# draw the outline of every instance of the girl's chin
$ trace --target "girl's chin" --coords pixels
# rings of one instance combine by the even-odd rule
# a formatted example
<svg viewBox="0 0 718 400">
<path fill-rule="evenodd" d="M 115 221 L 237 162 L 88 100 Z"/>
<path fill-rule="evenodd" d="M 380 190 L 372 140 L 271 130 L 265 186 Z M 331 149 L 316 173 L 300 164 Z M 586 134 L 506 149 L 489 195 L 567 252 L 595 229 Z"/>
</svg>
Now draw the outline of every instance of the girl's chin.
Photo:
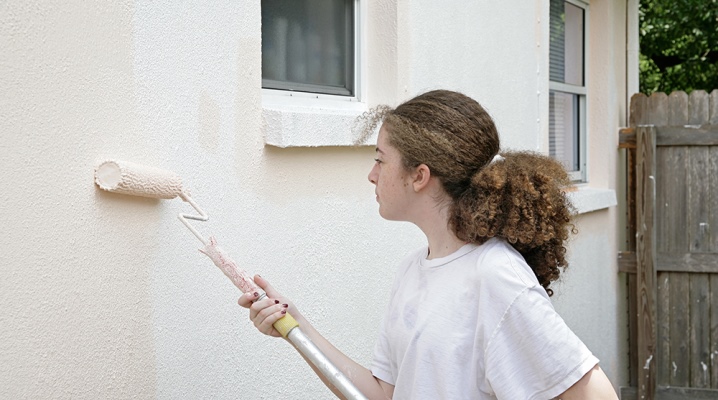
<svg viewBox="0 0 718 400">
<path fill-rule="evenodd" d="M 381 204 L 379 210 L 379 215 L 384 219 L 390 221 L 399 221 L 402 219 L 388 212 L 384 209 L 382 209 Z"/>
</svg>

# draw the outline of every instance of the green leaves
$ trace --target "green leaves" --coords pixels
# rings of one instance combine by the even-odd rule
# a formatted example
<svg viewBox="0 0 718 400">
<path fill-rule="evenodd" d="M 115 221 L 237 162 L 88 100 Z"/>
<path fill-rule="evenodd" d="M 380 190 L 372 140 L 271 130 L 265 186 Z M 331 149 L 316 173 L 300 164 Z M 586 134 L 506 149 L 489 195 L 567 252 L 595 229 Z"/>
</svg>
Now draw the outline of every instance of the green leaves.
<svg viewBox="0 0 718 400">
<path fill-rule="evenodd" d="M 640 86 L 641 92 L 649 94 L 655 91 L 670 92 L 680 90 L 688 92 L 699 89 L 709 91 L 718 88 L 718 0 L 641 0 L 639 8 L 640 40 Z"/>
</svg>

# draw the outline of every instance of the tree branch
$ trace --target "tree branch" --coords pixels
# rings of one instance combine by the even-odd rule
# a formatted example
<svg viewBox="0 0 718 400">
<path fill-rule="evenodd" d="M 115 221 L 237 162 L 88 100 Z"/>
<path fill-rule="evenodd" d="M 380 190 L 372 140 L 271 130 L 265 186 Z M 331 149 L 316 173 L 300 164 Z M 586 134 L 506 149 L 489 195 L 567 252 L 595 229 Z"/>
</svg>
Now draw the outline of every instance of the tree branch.
<svg viewBox="0 0 718 400">
<path fill-rule="evenodd" d="M 718 51 L 710 50 L 705 55 L 698 58 L 685 58 L 677 56 L 672 56 L 654 55 L 650 57 L 655 64 L 659 69 L 662 72 L 671 67 L 685 63 L 690 62 L 699 62 L 718 63 Z M 705 60 L 701 60 L 702 57 L 705 57 Z"/>
</svg>

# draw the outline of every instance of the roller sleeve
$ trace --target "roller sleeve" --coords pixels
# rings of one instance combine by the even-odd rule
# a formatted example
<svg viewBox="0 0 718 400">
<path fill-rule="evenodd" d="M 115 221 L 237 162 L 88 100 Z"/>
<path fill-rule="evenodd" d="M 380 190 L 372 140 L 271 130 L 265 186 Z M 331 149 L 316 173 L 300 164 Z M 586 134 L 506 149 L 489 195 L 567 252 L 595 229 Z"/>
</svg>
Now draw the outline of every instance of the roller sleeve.
<svg viewBox="0 0 718 400">
<path fill-rule="evenodd" d="M 101 189 L 112 192 L 130 195 L 162 199 L 172 199 L 182 194 L 182 180 L 178 175 L 170 171 L 123 161 L 109 160 L 101 163 L 95 168 L 95 182 Z"/>
</svg>

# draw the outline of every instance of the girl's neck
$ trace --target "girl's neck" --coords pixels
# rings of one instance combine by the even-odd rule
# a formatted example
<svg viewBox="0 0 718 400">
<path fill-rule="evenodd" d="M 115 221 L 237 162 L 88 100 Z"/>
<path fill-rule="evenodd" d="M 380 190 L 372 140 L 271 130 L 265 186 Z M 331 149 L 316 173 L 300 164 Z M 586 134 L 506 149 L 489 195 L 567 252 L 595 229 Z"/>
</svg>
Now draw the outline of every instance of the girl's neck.
<svg viewBox="0 0 718 400">
<path fill-rule="evenodd" d="M 417 224 L 427 238 L 429 250 L 428 259 L 432 259 L 444 257 L 453 253 L 467 243 L 457 238 L 453 231 L 449 226 L 448 219 L 448 206 L 436 211 L 437 212 L 425 214 L 425 218 L 421 222 Z"/>
<path fill-rule="evenodd" d="M 429 252 L 427 256 L 428 260 L 444 257 L 452 254 L 462 247 L 467 244 L 464 240 L 463 242 L 454 236 L 445 241 L 436 241 L 432 244 L 430 239 L 429 248 Z"/>
<path fill-rule="evenodd" d="M 432 259 L 444 257 L 453 253 L 467 243 L 459 240 L 449 226 L 449 219 L 451 207 L 451 201 L 448 195 L 443 189 L 438 179 L 432 178 L 426 186 L 418 193 L 412 208 L 413 212 L 409 221 L 412 222 L 421 229 L 427 238 L 429 249 L 428 259 Z"/>
</svg>

